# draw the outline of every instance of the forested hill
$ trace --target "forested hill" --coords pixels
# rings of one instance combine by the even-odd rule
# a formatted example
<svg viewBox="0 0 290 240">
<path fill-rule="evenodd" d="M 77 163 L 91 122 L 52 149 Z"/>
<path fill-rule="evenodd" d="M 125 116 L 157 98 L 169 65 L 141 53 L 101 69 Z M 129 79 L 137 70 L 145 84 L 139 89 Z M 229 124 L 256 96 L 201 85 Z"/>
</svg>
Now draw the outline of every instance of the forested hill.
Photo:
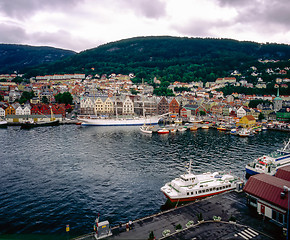
<svg viewBox="0 0 290 240">
<path fill-rule="evenodd" d="M 79 72 L 89 74 L 125 74 L 134 73 L 138 79 L 144 78 L 147 81 L 155 76 L 163 81 L 182 81 L 184 82 L 201 79 L 204 81 L 210 81 L 214 80 L 218 77 L 228 76 L 229 72 L 235 69 L 243 70 L 257 64 L 257 59 L 273 59 L 286 60 L 290 59 L 290 46 L 279 44 L 262 44 L 251 42 L 240 42 L 235 40 L 225 39 L 220 39 L 184 38 L 163 36 L 165 37 L 140 37 L 127 39 L 102 45 L 96 48 L 84 51 L 61 61 L 29 70 L 27 76 L 32 76 L 59 73 L 68 73 Z"/>
<path fill-rule="evenodd" d="M 25 68 L 55 61 L 75 54 L 75 51 L 66 50 L 50 47 L 40 47 L 24 45 L 6 44 L 0 44 L 0 73 L 13 73 L 14 71 L 21 72 Z"/>
</svg>

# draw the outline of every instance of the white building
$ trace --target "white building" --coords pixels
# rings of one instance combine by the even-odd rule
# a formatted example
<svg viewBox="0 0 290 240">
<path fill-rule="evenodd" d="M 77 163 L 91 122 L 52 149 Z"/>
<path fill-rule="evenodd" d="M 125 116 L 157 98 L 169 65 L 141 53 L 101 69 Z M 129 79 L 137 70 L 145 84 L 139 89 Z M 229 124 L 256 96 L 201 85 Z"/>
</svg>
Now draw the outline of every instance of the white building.
<svg viewBox="0 0 290 240">
<path fill-rule="evenodd" d="M 237 116 L 238 118 L 242 118 L 242 117 L 246 116 L 246 110 L 241 106 L 237 111 Z"/>
<path fill-rule="evenodd" d="M 134 113 L 134 104 L 132 100 L 131 100 L 129 96 L 126 96 L 125 100 L 123 104 L 123 115 L 133 115 Z"/>
</svg>

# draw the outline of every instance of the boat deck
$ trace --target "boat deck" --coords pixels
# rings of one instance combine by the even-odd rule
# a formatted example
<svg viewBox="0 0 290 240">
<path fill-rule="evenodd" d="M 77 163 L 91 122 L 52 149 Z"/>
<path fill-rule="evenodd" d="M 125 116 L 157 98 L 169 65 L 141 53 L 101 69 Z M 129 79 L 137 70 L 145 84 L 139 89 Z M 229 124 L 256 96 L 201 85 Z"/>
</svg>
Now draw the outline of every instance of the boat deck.
<svg viewBox="0 0 290 240">
<path fill-rule="evenodd" d="M 148 239 L 150 233 L 152 230 L 156 239 L 279 239 L 281 232 L 280 228 L 266 220 L 264 220 L 246 205 L 246 200 L 245 193 L 239 193 L 232 191 L 212 197 L 201 200 L 173 209 L 133 221 L 133 229 L 126 231 L 125 223 L 120 227 L 111 228 L 114 235 L 105 239 Z M 82 240 L 95 239 L 92 233 L 74 239 L 77 240 Z M 198 223 L 197 214 L 202 213 L 205 222 Z M 237 219 L 237 223 L 230 223 L 229 220 L 232 215 Z M 214 221 L 212 216 L 220 216 L 222 221 Z M 163 233 L 164 230 L 170 230 L 170 234 L 164 238 Z M 176 232 L 176 227 L 179 223 L 182 227 L 182 230 Z M 193 225 L 187 228 L 186 224 L 190 221 L 194 221 Z"/>
</svg>

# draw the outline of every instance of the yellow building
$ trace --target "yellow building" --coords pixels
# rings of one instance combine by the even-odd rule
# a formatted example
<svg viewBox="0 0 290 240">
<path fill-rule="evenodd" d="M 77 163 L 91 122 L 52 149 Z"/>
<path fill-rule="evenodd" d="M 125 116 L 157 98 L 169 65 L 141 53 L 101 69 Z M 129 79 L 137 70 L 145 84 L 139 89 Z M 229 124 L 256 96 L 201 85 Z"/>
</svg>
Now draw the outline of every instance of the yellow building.
<svg viewBox="0 0 290 240">
<path fill-rule="evenodd" d="M 96 116 L 97 114 L 101 114 L 105 111 L 104 110 L 103 102 L 100 97 L 98 97 L 95 101 L 95 112 Z"/>
<path fill-rule="evenodd" d="M 114 112 L 114 104 L 112 100 L 108 97 L 105 101 L 104 104 L 104 113 L 109 114 L 113 114 Z"/>
<path fill-rule="evenodd" d="M 238 125 L 243 127 L 245 128 L 252 127 L 256 125 L 256 121 L 254 117 L 251 115 L 247 115 L 243 117 L 239 120 L 239 121 Z"/>
<path fill-rule="evenodd" d="M 8 115 L 15 115 L 16 110 L 15 109 L 12 105 L 10 105 L 5 109 L 5 113 L 6 117 Z"/>
</svg>

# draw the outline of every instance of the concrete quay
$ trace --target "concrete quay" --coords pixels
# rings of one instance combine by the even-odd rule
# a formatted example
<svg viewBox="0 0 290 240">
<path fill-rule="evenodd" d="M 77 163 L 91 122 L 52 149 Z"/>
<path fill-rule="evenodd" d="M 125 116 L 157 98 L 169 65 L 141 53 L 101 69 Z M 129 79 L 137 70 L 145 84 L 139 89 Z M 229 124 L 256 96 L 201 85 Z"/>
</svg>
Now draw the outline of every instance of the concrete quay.
<svg viewBox="0 0 290 240">
<path fill-rule="evenodd" d="M 282 239 L 282 229 L 260 216 L 252 209 L 247 206 L 245 193 L 241 192 L 231 191 L 191 203 L 137 220 L 133 221 L 133 227 L 130 231 L 126 231 L 125 223 L 120 227 L 113 227 L 112 230 L 113 235 L 105 239 L 148 239 L 150 232 L 152 231 L 156 239 L 206 239 Z M 90 240 L 95 239 L 92 233 L 86 235 L 73 239 L 75 240 Z M 199 222 L 196 215 L 201 213 L 204 220 Z M 217 216 L 221 217 L 220 221 L 215 221 L 212 216 Z M 229 222 L 231 216 L 235 218 L 237 222 Z M 181 230 L 176 230 L 176 226 L 180 224 L 182 228 Z M 167 230 L 167 234 L 165 237 L 164 230 Z M 189 221 L 193 221 L 193 224 L 189 225 Z"/>
</svg>

